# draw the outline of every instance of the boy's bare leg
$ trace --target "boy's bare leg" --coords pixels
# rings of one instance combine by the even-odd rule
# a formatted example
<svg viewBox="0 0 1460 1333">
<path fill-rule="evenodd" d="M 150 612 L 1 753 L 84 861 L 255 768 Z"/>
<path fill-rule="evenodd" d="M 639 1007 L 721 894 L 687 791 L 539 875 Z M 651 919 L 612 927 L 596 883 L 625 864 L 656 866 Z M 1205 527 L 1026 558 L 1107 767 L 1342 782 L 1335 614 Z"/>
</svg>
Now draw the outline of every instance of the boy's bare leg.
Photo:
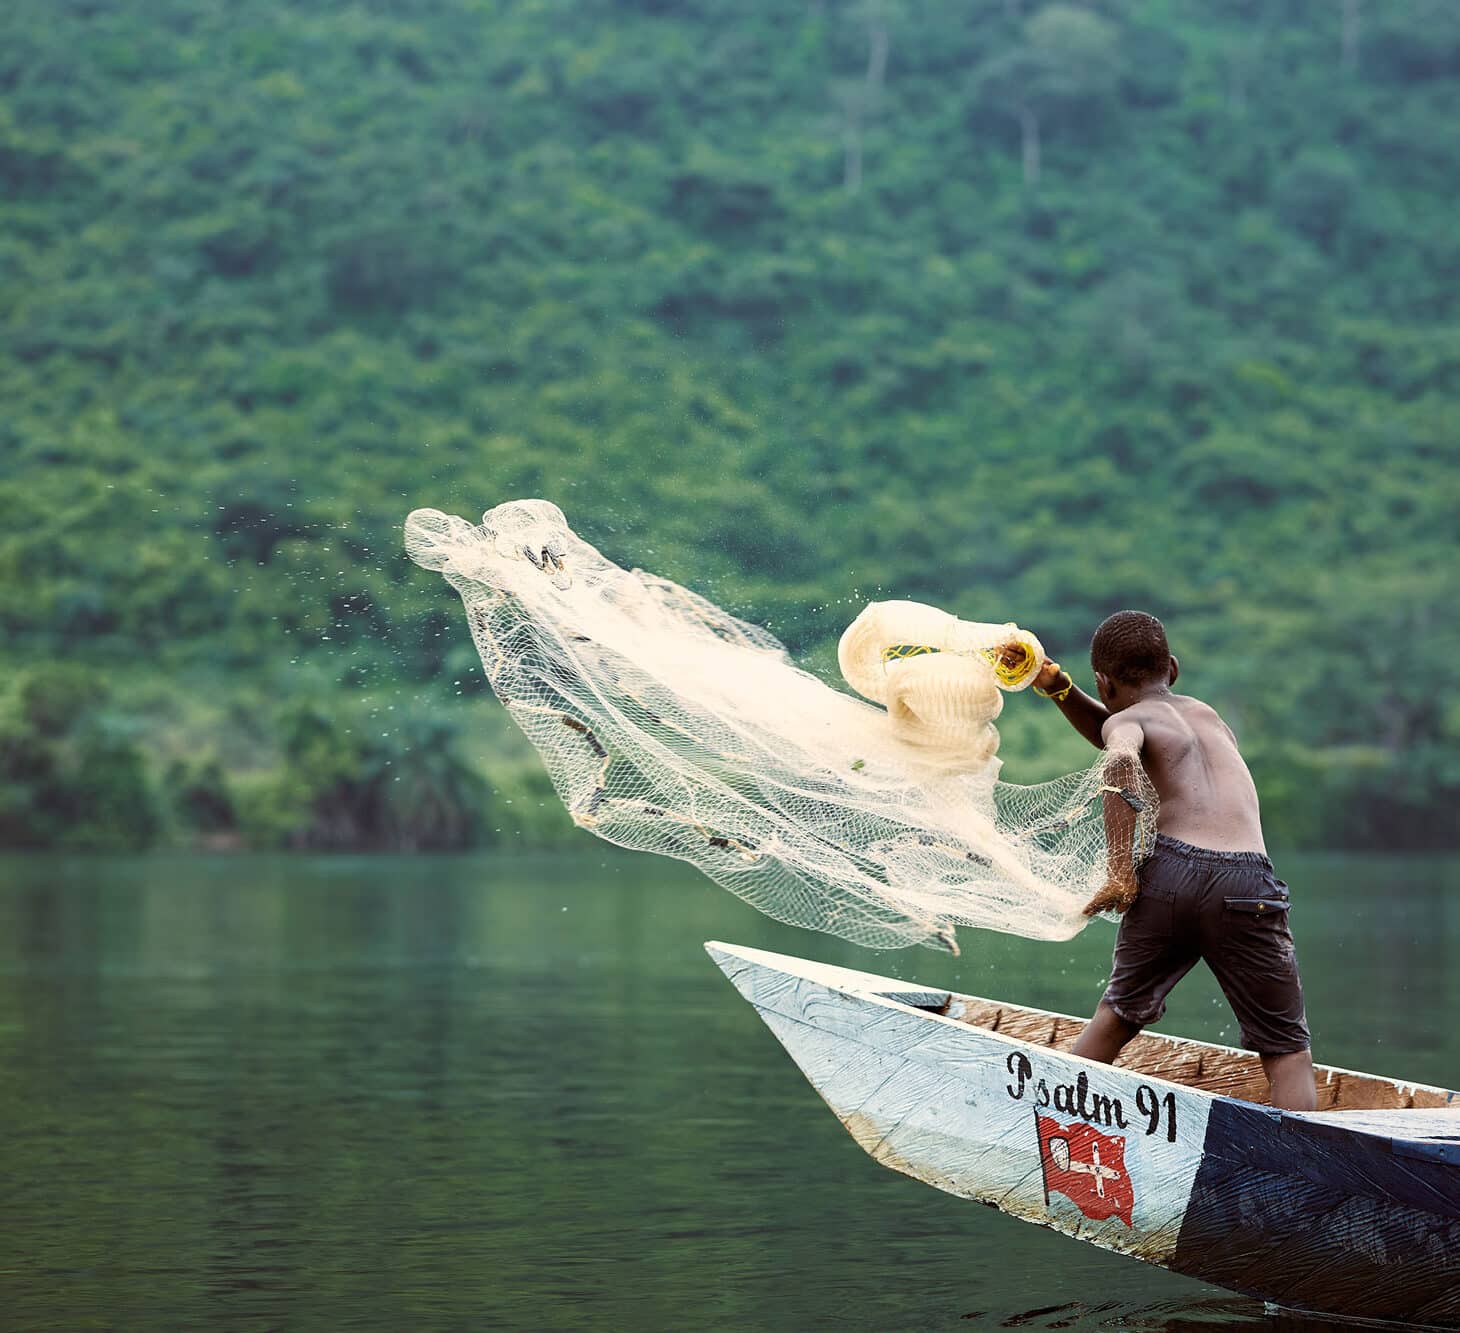
<svg viewBox="0 0 1460 1333">
<path fill-rule="evenodd" d="M 1260 1057 L 1270 1088 L 1270 1101 L 1275 1107 L 1301 1111 L 1316 1109 L 1316 1093 L 1311 1052 L 1304 1050 L 1280 1055 Z M 1140 1032 L 1140 1028 L 1127 1022 L 1102 1002 L 1072 1048 L 1072 1054 L 1103 1063 L 1112 1063 L 1127 1043 Z"/>
<path fill-rule="evenodd" d="M 1102 1001 L 1072 1048 L 1072 1054 L 1103 1063 L 1112 1063 L 1126 1044 L 1139 1033 L 1140 1028 L 1124 1020 Z"/>
<path fill-rule="evenodd" d="M 1299 1111 L 1313 1110 L 1316 1106 L 1316 1091 L 1311 1053 L 1308 1049 L 1279 1055 L 1259 1057 L 1270 1086 L 1270 1098 L 1272 1106 Z"/>
</svg>

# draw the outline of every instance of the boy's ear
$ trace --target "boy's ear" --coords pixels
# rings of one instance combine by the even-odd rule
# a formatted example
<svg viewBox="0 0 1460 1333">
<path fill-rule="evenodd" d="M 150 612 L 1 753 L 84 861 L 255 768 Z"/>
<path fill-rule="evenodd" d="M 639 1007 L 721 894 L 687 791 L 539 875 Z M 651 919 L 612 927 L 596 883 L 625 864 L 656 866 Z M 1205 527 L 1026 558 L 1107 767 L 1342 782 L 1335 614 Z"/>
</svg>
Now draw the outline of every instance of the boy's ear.
<svg viewBox="0 0 1460 1333">
<path fill-rule="evenodd" d="M 1179 663 L 1177 658 L 1171 654 L 1170 659 L 1169 677 L 1168 684 L 1174 686 L 1179 676 Z"/>
<path fill-rule="evenodd" d="M 1097 691 L 1103 701 L 1108 701 L 1111 691 L 1111 684 L 1108 677 L 1103 673 L 1096 671 L 1094 676 L 1097 687 Z"/>
</svg>

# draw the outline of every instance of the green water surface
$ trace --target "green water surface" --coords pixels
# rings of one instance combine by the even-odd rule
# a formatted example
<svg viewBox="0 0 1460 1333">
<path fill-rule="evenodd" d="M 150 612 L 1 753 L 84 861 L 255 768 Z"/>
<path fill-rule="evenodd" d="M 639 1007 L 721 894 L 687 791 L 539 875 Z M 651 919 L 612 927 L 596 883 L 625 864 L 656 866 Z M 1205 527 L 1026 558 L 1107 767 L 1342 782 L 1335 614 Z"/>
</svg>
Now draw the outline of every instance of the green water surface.
<svg viewBox="0 0 1460 1333">
<path fill-rule="evenodd" d="M 700 947 L 709 937 L 766 947 L 1070 1012 L 1093 1009 L 1107 971 L 1113 932 L 1099 923 L 1065 946 L 966 932 L 960 960 L 921 950 L 878 955 L 772 922 L 678 864 L 592 850 L 580 858 L 11 858 L 0 860 L 0 1096 L 5 1192 L 0 1224 L 0 1326 L 21 1329 L 858 1329 L 1297 1327 L 1240 1298 L 1046 1232 L 894 1174 L 864 1157 Z M 1459 1082 L 1460 860 L 1293 856 L 1278 862 L 1297 903 L 1293 916 L 1318 1054 L 1328 1062 L 1452 1086 Z M 1203 968 L 1178 988 L 1164 1030 L 1235 1041 L 1233 1021 Z"/>
</svg>

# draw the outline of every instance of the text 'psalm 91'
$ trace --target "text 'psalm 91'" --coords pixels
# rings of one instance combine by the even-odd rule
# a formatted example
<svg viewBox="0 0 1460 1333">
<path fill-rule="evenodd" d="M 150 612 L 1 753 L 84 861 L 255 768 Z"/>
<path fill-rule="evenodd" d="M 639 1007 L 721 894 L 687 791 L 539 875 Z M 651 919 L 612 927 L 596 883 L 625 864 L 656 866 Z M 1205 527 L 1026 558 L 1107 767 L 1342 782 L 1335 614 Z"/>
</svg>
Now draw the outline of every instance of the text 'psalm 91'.
<svg viewBox="0 0 1460 1333">
<path fill-rule="evenodd" d="M 1007 1068 L 1016 1081 L 1007 1085 L 1008 1094 L 1015 1100 L 1023 1100 L 1028 1090 L 1036 1105 L 1077 1117 L 1091 1124 L 1127 1128 L 1131 1125 L 1120 1097 L 1091 1092 L 1087 1074 L 1082 1070 L 1074 1083 L 1057 1082 L 1052 1085 L 1043 1077 L 1035 1079 L 1032 1062 L 1023 1051 L 1013 1051 L 1007 1058 Z M 1164 1126 L 1167 1142 L 1176 1142 L 1176 1101 L 1174 1092 L 1159 1093 L 1154 1087 L 1143 1083 L 1138 1086 L 1135 1097 L 1136 1111 L 1147 1120 L 1143 1131 L 1149 1136 L 1156 1135 Z"/>
</svg>

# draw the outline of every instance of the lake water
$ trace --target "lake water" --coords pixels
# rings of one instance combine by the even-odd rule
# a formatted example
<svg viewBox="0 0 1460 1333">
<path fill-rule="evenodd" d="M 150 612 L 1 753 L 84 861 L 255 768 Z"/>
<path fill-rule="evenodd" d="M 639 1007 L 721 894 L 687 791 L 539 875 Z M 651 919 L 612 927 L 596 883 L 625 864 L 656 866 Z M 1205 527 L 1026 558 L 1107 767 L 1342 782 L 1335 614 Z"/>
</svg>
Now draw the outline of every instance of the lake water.
<svg viewBox="0 0 1460 1333">
<path fill-rule="evenodd" d="M 1286 1327 L 1257 1304 L 1055 1235 L 900 1177 L 863 1155 L 700 947 L 716 937 L 1073 1012 L 1091 1010 L 1106 976 L 1113 931 L 1099 923 L 1065 946 L 964 932 L 961 960 L 922 950 L 877 955 L 771 922 L 676 863 L 592 852 L 580 858 L 11 858 L 0 860 L 0 1094 L 5 1190 L 0 1229 L 0 1324 L 19 1329 L 956 1329 L 996 1327 L 1149 1330 Z M 1292 856 L 1278 862 L 1296 901 L 1293 919 L 1320 1059 L 1449 1086 L 1460 1080 L 1460 860 Z M 1177 989 L 1164 1030 L 1234 1041 L 1234 1025 L 1204 968 Z"/>
</svg>

